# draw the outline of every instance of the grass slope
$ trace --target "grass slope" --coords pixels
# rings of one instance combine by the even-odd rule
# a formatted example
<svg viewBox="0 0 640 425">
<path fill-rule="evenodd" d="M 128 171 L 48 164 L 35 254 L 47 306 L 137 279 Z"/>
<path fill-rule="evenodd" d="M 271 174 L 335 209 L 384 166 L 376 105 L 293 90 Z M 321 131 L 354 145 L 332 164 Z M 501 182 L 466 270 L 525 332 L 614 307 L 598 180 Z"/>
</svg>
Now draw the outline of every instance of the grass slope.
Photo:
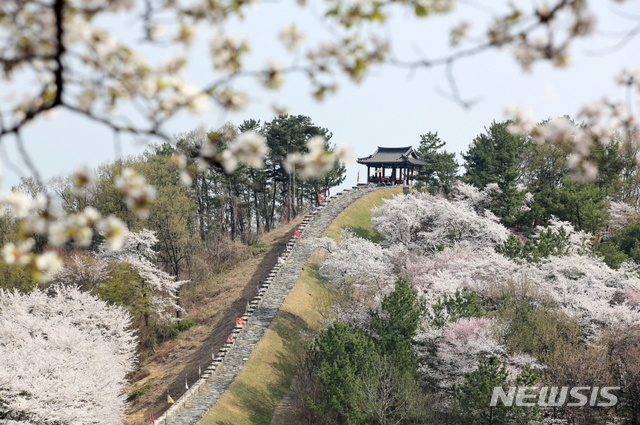
<svg viewBox="0 0 640 425">
<path fill-rule="evenodd" d="M 371 228 L 371 210 L 382 205 L 385 199 L 390 198 L 397 194 L 402 193 L 402 187 L 393 187 L 375 191 L 359 199 L 341 213 L 326 230 L 324 234 L 336 240 L 339 238 L 342 229 L 351 229 L 357 236 L 377 242 L 381 239 L 377 231 Z"/>
<path fill-rule="evenodd" d="M 198 424 L 203 425 L 271 425 L 273 415 L 285 396 L 297 371 L 301 352 L 306 349 L 312 335 L 322 326 L 328 295 L 318 271 L 321 255 L 314 255 L 307 263 L 298 280 L 254 351 L 238 376 L 218 402 Z M 400 187 L 377 190 L 361 198 L 339 215 L 325 232 L 325 236 L 338 239 L 342 228 L 350 228 L 360 236 L 375 240 L 379 237 L 375 231 L 370 230 L 371 222 L 371 208 L 382 205 L 383 200 L 402 192 Z"/>
<path fill-rule="evenodd" d="M 130 405 L 125 423 L 129 425 L 148 425 L 150 412 L 159 417 L 167 408 L 167 393 L 177 400 L 185 390 L 185 377 L 192 383 L 198 378 L 198 367 L 204 369 L 210 362 L 212 352 L 217 352 L 234 326 L 234 318 L 243 314 L 247 302 L 254 296 L 256 286 L 261 279 L 265 279 L 291 236 L 292 229 L 302 221 L 301 217 L 262 236 L 259 243 L 249 248 L 250 255 L 204 283 L 197 285 L 187 284 L 180 296 L 188 313 L 187 318 L 195 319 L 198 324 L 187 331 L 180 334 L 177 339 L 164 343 L 157 348 L 154 354 L 144 361 L 133 375 L 131 385 L 126 391 L 130 394 L 139 394 Z"/>
</svg>

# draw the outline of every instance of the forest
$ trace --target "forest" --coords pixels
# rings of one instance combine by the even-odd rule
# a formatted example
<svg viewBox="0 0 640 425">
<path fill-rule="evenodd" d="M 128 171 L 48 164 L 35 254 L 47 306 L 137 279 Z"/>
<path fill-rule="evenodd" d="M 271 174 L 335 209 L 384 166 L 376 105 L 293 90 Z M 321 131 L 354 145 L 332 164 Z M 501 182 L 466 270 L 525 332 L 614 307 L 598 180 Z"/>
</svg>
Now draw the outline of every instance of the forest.
<svg viewBox="0 0 640 425">
<path fill-rule="evenodd" d="M 493 122 L 471 142 L 461 165 L 434 131 L 419 136 L 416 151 L 427 162 L 410 194 L 399 195 L 372 211 L 372 230 L 362 235 L 345 228 L 338 242 L 325 237 L 313 241 L 325 255 L 319 270 L 332 297 L 325 328 L 313 339 L 297 377 L 293 419 L 299 423 L 354 424 L 418 424 L 639 423 L 640 419 L 640 237 L 639 184 L 634 147 L 622 139 L 591 146 L 586 159 L 598 169 L 595 178 L 587 181 L 571 169 L 572 140 L 550 143 L 513 133 L 510 122 Z M 0 276 L 0 349 L 10 368 L 0 370 L 0 417 L 20 423 L 37 423 L 47 416 L 60 423 L 121 423 L 129 395 L 122 391 L 128 376 L 156 347 L 194 325 L 181 304 L 181 290 L 187 285 L 196 286 L 238 261 L 259 242 L 259 236 L 309 210 L 321 194 L 344 180 L 345 164 L 336 161 L 322 178 L 303 176 L 282 164 L 291 152 L 308 150 L 309 141 L 320 135 L 331 152 L 330 130 L 315 125 L 309 117 L 284 115 L 264 124 L 250 119 L 237 126 L 230 123 L 202 135 L 195 131 L 177 135 L 173 144 L 152 145 L 143 155 L 103 164 L 93 171 L 92 182 L 79 191 L 72 175 L 56 178 L 44 184 L 24 178 L 5 201 L 0 235 L 5 246 Z M 226 173 L 225 166 L 198 168 L 205 143 L 226 146 L 248 131 L 263 136 L 269 149 L 262 169 L 234 163 L 234 173 Z M 497 386 L 508 395 L 511 387 L 551 390 L 548 405 L 514 406 L 489 403 Z M 35 253 L 57 252 L 63 263 L 48 275 L 21 258 L 20 244 L 27 240 Z M 36 219 L 23 220 L 28 211 L 54 215 L 58 207 L 72 223 L 42 232 Z M 114 245 L 92 217 L 102 216 L 121 220 L 130 230 Z M 123 196 L 123 184 L 142 187 L 141 178 L 154 189 L 143 189 L 133 203 Z M 579 397 L 589 397 L 589 406 L 572 406 L 573 387 L 584 387 Z M 55 385 L 74 389 L 61 397 L 49 397 Z M 44 193 L 50 193 L 57 206 L 41 204 Z M 106 366 L 98 373 L 93 373 L 96 361 Z"/>
<path fill-rule="evenodd" d="M 502 78 L 495 68 L 488 77 L 464 62 L 470 73 L 468 81 L 458 75 L 465 59 L 503 51 L 526 73 L 541 66 L 568 68 L 575 52 L 596 39 L 590 52 L 629 54 L 622 49 L 638 35 L 638 17 L 631 2 L 570 0 L 542 2 L 456 2 L 452 0 L 295 2 L 308 13 L 299 20 L 286 3 L 279 23 L 261 10 L 244 28 L 235 25 L 255 14 L 255 1 L 5 0 L 0 3 L 0 65 L 3 82 L 0 128 L 4 165 L 29 171 L 15 190 L 2 194 L 0 295 L 0 420 L 12 424 L 121 424 L 129 396 L 122 390 L 132 370 L 161 344 L 194 325 L 181 303 L 184 289 L 198 285 L 250 255 L 261 255 L 260 236 L 306 211 L 323 191 L 342 182 L 347 151 L 330 143 L 331 131 L 313 124 L 309 117 L 282 115 L 304 92 L 320 101 L 343 87 L 374 79 L 385 66 L 408 71 L 442 70 L 440 95 L 466 109 L 477 102 L 464 86 Z M 413 193 L 400 196 L 375 211 L 374 230 L 364 235 L 345 233 L 341 241 L 317 241 L 328 253 L 321 269 L 335 298 L 332 319 L 311 345 L 296 417 L 311 423 L 638 423 L 638 284 L 639 239 L 637 162 L 639 67 L 624 67 L 614 76 L 622 97 L 597 76 L 578 93 L 577 124 L 565 117 L 539 124 L 528 108 L 511 104 L 506 112 L 513 122 L 491 123 L 471 144 L 460 165 L 435 132 L 419 136 L 421 156 L 428 162 Z M 69 139 L 77 136 L 89 151 L 101 143 L 96 127 L 111 133 L 117 153 L 121 137 L 150 146 L 142 156 L 121 159 L 44 182 L 25 144 L 45 141 L 57 148 L 47 162 L 70 158 Z M 604 391 L 591 393 L 588 406 L 486 406 L 491 387 L 514 384 L 532 388 L 619 387 L 617 405 L 597 405 Z M 248 105 L 262 104 L 262 115 L 277 113 L 271 122 L 246 121 L 172 136 L 171 126 L 183 116 L 215 111 L 202 119 L 213 122 Z M 406 27 L 413 19 L 435 24 L 433 36 L 404 35 L 389 23 Z M 598 22 L 607 11 L 620 18 L 613 29 Z M 291 98 L 276 90 L 299 78 Z M 38 127 L 57 113 L 62 127 Z M 54 129 L 34 137 L 33 127 Z M 284 27 L 264 33 L 272 22 Z M 7 143 L 16 149 L 7 161 Z M 369 119 L 359 106 L 353 111 Z M 600 74 L 587 67 L 582 74 Z"/>
<path fill-rule="evenodd" d="M 3 200 L 3 214 L 0 218 L 0 237 L 5 245 L 0 270 L 0 351 L 7 367 L 0 368 L 0 418 L 35 423 L 45 420 L 68 424 L 120 423 L 131 395 L 124 392 L 129 374 L 161 344 L 197 324 L 181 306 L 181 290 L 203 284 L 247 258 L 264 252 L 259 236 L 309 210 L 329 188 L 344 181 L 345 163 L 332 160 L 321 177 L 301 179 L 297 172 L 288 172 L 284 162 L 293 152 L 309 152 L 308 142 L 323 140 L 322 150 L 332 151 L 330 131 L 314 124 L 309 117 L 283 115 L 269 122 L 247 121 L 237 126 L 230 123 L 206 133 L 192 132 L 176 135 L 174 143 L 150 146 L 142 155 L 105 163 L 94 170 L 85 170 L 40 184 L 33 178 L 24 178 Z M 267 147 L 262 168 L 235 163 L 231 174 L 223 165 L 199 168 L 204 145 L 224 152 L 243 134 L 260 134 Z M 85 356 L 88 350 L 99 351 L 101 370 L 95 371 L 95 355 Z M 51 397 L 62 388 L 75 388 L 63 397 Z M 89 176 L 80 190 L 77 184 L 78 176 Z M 111 227 L 101 226 L 105 221 L 118 224 Z M 48 218 L 62 223 L 50 224 Z M 58 362 L 45 361 L 53 356 Z"/>
<path fill-rule="evenodd" d="M 296 423 L 355 424 L 640 424 L 640 283 L 638 250 L 640 246 L 636 150 L 622 140 L 592 146 L 587 159 L 599 169 L 593 181 L 583 181 L 570 171 L 571 139 L 561 143 L 540 142 L 510 133 L 510 122 L 494 122 L 473 140 L 467 152 L 462 153 L 463 170 L 435 132 L 420 136 L 419 153 L 428 163 L 412 193 L 399 195 L 372 211 L 372 232 L 345 229 L 338 242 L 322 237 L 315 242 L 327 254 L 318 269 L 332 295 L 331 319 L 313 341 L 295 385 Z M 519 405 L 515 395 L 522 388 L 527 398 Z"/>
</svg>

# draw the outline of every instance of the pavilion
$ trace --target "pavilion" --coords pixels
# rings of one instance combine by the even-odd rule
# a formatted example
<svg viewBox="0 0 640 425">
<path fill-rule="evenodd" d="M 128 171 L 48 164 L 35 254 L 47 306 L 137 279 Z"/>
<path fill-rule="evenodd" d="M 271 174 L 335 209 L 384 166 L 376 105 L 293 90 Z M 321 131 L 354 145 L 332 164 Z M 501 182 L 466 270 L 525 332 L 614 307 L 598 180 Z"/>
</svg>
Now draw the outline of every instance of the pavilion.
<svg viewBox="0 0 640 425">
<path fill-rule="evenodd" d="M 408 185 L 414 180 L 414 170 L 422 167 L 426 165 L 426 161 L 418 157 L 411 146 L 407 147 L 378 147 L 376 151 L 371 155 L 357 160 L 357 163 L 362 164 L 367 166 L 367 183 L 373 183 L 391 185 L 403 184 Z M 373 174 L 370 172 L 373 168 Z"/>
</svg>

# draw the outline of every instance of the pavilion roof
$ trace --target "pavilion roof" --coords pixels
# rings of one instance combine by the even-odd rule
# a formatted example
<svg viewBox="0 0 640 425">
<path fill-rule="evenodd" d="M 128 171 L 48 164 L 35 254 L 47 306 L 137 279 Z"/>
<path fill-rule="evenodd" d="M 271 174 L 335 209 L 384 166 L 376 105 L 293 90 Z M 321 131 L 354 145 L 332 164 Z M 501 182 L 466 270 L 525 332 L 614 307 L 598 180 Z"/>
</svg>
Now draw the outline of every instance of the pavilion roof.
<svg viewBox="0 0 640 425">
<path fill-rule="evenodd" d="M 357 160 L 357 163 L 369 166 L 381 167 L 382 166 L 409 166 L 418 167 L 426 165 L 426 161 L 418 158 L 412 147 L 378 147 L 376 151 L 371 155 Z"/>
</svg>

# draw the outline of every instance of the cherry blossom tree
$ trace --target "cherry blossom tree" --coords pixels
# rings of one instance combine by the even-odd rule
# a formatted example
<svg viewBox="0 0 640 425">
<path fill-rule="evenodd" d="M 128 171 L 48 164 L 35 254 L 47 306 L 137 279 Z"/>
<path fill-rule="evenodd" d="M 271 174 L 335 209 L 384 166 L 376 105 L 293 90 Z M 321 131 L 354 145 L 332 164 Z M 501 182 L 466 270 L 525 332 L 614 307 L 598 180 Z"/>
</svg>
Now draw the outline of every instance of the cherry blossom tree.
<svg viewBox="0 0 640 425">
<path fill-rule="evenodd" d="M 362 284 L 373 283 L 378 290 L 383 290 L 393 278 L 391 258 L 392 252 L 384 249 L 375 243 L 357 236 L 349 230 L 344 230 L 336 247 L 321 264 L 320 273 L 331 280 L 335 284 L 341 287 L 349 283 Z"/>
<path fill-rule="evenodd" d="M 458 289 L 466 287 L 487 297 L 492 287 L 512 279 L 528 280 L 550 294 L 560 307 L 572 317 L 577 317 L 589 335 L 595 335 L 602 325 L 630 324 L 639 318 L 629 303 L 616 302 L 624 291 L 635 291 L 640 283 L 633 265 L 627 264 L 616 270 L 609 267 L 600 259 L 591 254 L 590 247 L 591 234 L 581 231 L 577 231 L 568 223 L 553 218 L 546 227 L 538 226 L 531 237 L 535 242 L 544 232 L 564 235 L 562 250 L 535 263 L 508 258 L 496 251 L 497 241 L 504 241 L 509 233 L 502 225 L 479 215 L 463 200 L 451 201 L 426 194 L 414 195 L 400 195 L 373 211 L 375 225 L 384 239 L 383 246 L 393 246 L 399 253 L 403 247 L 413 253 L 405 258 L 401 273 L 408 277 L 432 304 L 443 294 L 452 294 Z M 482 199 L 476 192 L 471 193 L 472 199 Z"/>
<path fill-rule="evenodd" d="M 436 346 L 436 355 L 433 360 L 434 365 L 428 363 L 423 371 L 429 378 L 436 379 L 440 387 L 448 388 L 463 378 L 465 374 L 475 369 L 479 356 L 488 357 L 492 356 L 503 357 L 506 353 L 506 348 L 498 343 L 491 327 L 491 320 L 484 318 L 479 319 L 461 319 L 454 323 L 450 323 L 443 331 Z"/>
<path fill-rule="evenodd" d="M 462 382 L 465 374 L 477 369 L 478 359 L 496 357 L 506 362 L 511 378 L 515 378 L 527 365 L 536 368 L 542 367 L 534 357 L 520 353 L 510 353 L 504 345 L 499 342 L 499 327 L 493 319 L 481 318 L 466 319 L 462 318 L 447 325 L 442 331 L 442 335 L 436 339 L 423 340 L 422 343 L 435 343 L 435 355 L 423 355 L 424 361 L 421 371 L 424 379 L 435 380 L 440 388 L 446 389 Z"/>
<path fill-rule="evenodd" d="M 429 252 L 433 252 L 445 246 L 450 246 L 457 243 L 473 246 L 494 246 L 505 241 L 509 235 L 509 231 L 505 227 L 498 223 L 498 219 L 490 212 L 486 210 L 477 213 L 472 204 L 464 200 L 448 200 L 441 196 L 435 196 L 425 193 L 400 195 L 385 201 L 384 205 L 372 211 L 372 222 L 374 226 L 383 237 L 384 245 L 402 244 L 408 249 Z"/>
<path fill-rule="evenodd" d="M 348 230 L 343 230 L 339 242 L 332 247 L 325 238 L 320 239 L 317 244 L 326 246 L 331 250 L 321 263 L 319 272 L 331 282 L 330 288 L 335 295 L 334 318 L 343 322 L 362 324 L 368 320 L 368 312 L 370 308 L 378 307 L 384 296 L 393 290 L 396 278 L 393 272 L 393 265 L 391 261 L 394 253 L 368 240 L 359 237 Z"/>
<path fill-rule="evenodd" d="M 588 255 L 592 245 L 593 235 L 587 232 L 581 230 L 577 230 L 568 222 L 562 221 L 554 217 L 548 221 L 547 226 L 537 226 L 530 238 L 539 241 L 545 233 L 547 235 L 561 236 L 564 240 L 560 251 L 565 254 Z"/>
<path fill-rule="evenodd" d="M 458 289 L 466 287 L 485 297 L 489 296 L 494 287 L 510 279 L 527 280 L 537 287 L 549 294 L 556 304 L 571 317 L 578 319 L 587 335 L 596 336 L 602 329 L 615 324 L 631 324 L 636 322 L 640 317 L 631 302 L 624 302 L 623 293 L 631 294 L 639 289 L 640 282 L 634 268 L 624 266 L 617 270 L 609 268 L 601 259 L 588 255 L 573 254 L 560 257 L 551 256 L 537 263 L 519 263 L 491 250 L 472 250 L 459 246 L 428 256 L 410 258 L 412 265 L 403 267 L 404 273 L 418 288 L 423 293 L 429 304 L 433 304 L 443 294 L 452 294 Z M 634 299 L 628 295 L 626 299 Z"/>
<path fill-rule="evenodd" d="M 479 317 L 450 317 L 444 325 L 434 323 L 435 308 L 444 297 L 454 298 L 461 290 L 472 291 L 483 303 L 496 303 L 507 282 L 520 282 L 537 291 L 544 300 L 544 308 L 557 309 L 580 325 L 583 340 L 594 345 L 608 329 L 632 326 L 640 321 L 640 281 L 636 265 L 624 264 L 618 269 L 611 268 L 591 251 L 592 234 L 575 230 L 570 224 L 553 218 L 546 227 L 538 226 L 530 237 L 534 244 L 547 235 L 556 235 L 561 246 L 534 260 L 526 257 L 508 257 L 500 252 L 500 244 L 510 232 L 494 220 L 483 216 L 485 210 L 476 207 L 486 199 L 479 190 L 463 186 L 458 199 L 449 200 L 426 194 L 397 196 L 373 212 L 374 222 L 384 240 L 379 244 L 362 240 L 346 232 L 337 246 L 327 246 L 330 253 L 323 261 L 320 271 L 341 289 L 353 281 L 365 288 L 375 288 L 376 279 L 392 279 L 395 273 L 408 278 L 426 301 L 428 311 L 416 339 L 421 347 L 422 378 L 444 389 L 460 383 L 465 373 L 475 370 L 479 358 L 495 356 L 506 363 L 510 374 L 514 377 L 527 365 L 534 367 L 543 366 L 534 357 L 509 350 L 504 341 L 509 322 Z M 374 300 L 375 294 L 360 293 L 339 308 L 351 323 L 362 324 L 365 320 L 357 314 L 371 307 L 361 300 Z M 542 302 L 534 297 L 529 301 L 535 306 Z M 490 235 L 482 235 L 482 222 Z M 434 249 L 435 241 L 441 249 Z"/>
<path fill-rule="evenodd" d="M 73 253 L 66 261 L 63 265 L 59 273 L 54 277 L 54 282 L 69 286 L 77 286 L 84 290 L 89 292 L 105 281 L 110 278 L 111 267 L 107 261 L 90 254 L 85 254 Z"/>
<path fill-rule="evenodd" d="M 357 3 L 335 0 L 323 6 L 326 24 L 331 27 L 330 39 L 322 38 L 314 45 L 304 43 L 305 35 L 296 24 L 282 27 L 279 38 L 292 57 L 274 58 L 262 69 L 248 69 L 245 65 L 250 49 L 248 42 L 227 32 L 226 22 L 250 13 L 251 2 L 212 3 L 205 1 L 160 3 L 128 1 L 104 1 L 86 2 L 62 0 L 29 4 L 16 0 L 3 2 L 0 26 L 3 36 L 0 46 L 0 61 L 5 79 L 22 85 L 13 102 L 0 112 L 0 137 L 15 136 L 21 146 L 21 129 L 28 123 L 54 110 L 63 109 L 121 132 L 170 139 L 162 126 L 183 110 L 199 113 L 206 109 L 210 102 L 223 109 L 238 109 L 247 102 L 248 94 L 237 88 L 242 79 L 256 79 L 268 88 L 279 88 L 285 74 L 298 73 L 308 76 L 314 96 L 321 97 L 335 90 L 338 79 L 336 69 L 356 82 L 363 79 L 374 65 L 384 63 L 411 68 L 444 66 L 449 79 L 453 98 L 465 106 L 452 76 L 452 66 L 462 58 L 493 49 L 508 49 L 527 72 L 535 62 L 548 61 L 559 68 L 569 65 L 572 42 L 593 34 L 596 24 L 594 12 L 585 0 L 555 0 L 549 4 L 524 6 L 508 3 L 492 12 L 493 17 L 474 34 L 471 23 L 464 20 L 450 28 L 451 53 L 440 58 L 398 59 L 391 49 L 393 34 L 389 34 L 382 24 L 394 9 L 408 8 L 411 15 L 427 18 L 441 14 L 452 14 L 469 5 L 452 1 L 372 2 Z M 209 149 L 202 156 L 205 161 L 229 170 L 239 160 L 253 166 L 264 148 L 257 138 L 247 135 L 225 151 Z M 597 107 L 586 105 L 582 115 L 595 134 L 602 134 L 603 122 L 609 115 L 619 119 L 606 128 L 634 128 L 636 118 L 616 102 L 604 101 Z M 210 81 L 197 84 L 184 78 L 194 40 L 203 35 L 210 38 L 212 64 L 215 71 Z M 134 23 L 128 31 L 116 35 L 106 23 L 113 17 L 126 17 Z M 146 58 L 145 47 L 158 44 L 167 47 L 167 55 L 154 63 Z M 617 77 L 620 84 L 638 88 L 637 70 L 628 69 Z M 328 157 L 318 154 L 305 157 L 313 165 L 308 170 L 321 170 Z M 520 108 L 512 108 L 523 132 L 531 126 Z M 140 114 L 135 121 L 121 111 L 131 105 Z M 575 142 L 578 157 L 585 150 Z M 168 15 L 175 18 L 171 24 L 166 25 Z M 290 66 L 278 65 L 287 61 L 292 58 Z M 204 27 L 214 29 L 213 34 L 205 32 Z"/>
<path fill-rule="evenodd" d="M 179 280 L 157 267 L 153 262 L 157 254 L 152 248 L 158 241 L 154 231 L 143 229 L 139 232 L 130 232 L 125 236 L 122 247 L 117 250 L 111 250 L 105 245 L 101 245 L 96 256 L 98 260 L 106 261 L 125 262 L 133 266 L 150 289 L 152 295 L 151 302 L 152 311 L 162 320 L 170 320 L 176 313 L 185 312 L 179 304 L 178 292 L 181 286 L 188 282 Z"/>
<path fill-rule="evenodd" d="M 614 232 L 621 229 L 627 225 L 638 220 L 639 216 L 638 209 L 624 202 L 616 202 L 612 201 L 609 205 L 609 220 L 606 225 L 607 232 Z"/>
<path fill-rule="evenodd" d="M 491 13 L 491 18 L 476 29 L 464 19 L 442 36 L 450 39 L 451 51 L 442 57 L 398 58 L 391 48 L 393 37 L 383 24 L 397 10 L 426 19 L 441 14 L 452 14 L 470 5 L 449 0 L 355 2 L 333 0 L 320 7 L 329 30 L 326 37 L 305 45 L 305 34 L 295 23 L 284 26 L 278 36 L 289 54 L 268 58 L 268 64 L 260 69 L 247 69 L 246 63 L 251 47 L 247 41 L 230 33 L 225 23 L 252 13 L 252 2 L 232 1 L 219 3 L 206 1 L 153 3 L 131 0 L 90 2 L 59 0 L 30 4 L 17 0 L 3 2 L 0 27 L 3 34 L 0 55 L 4 78 L 11 80 L 25 76 L 30 82 L 2 113 L 0 136 L 18 135 L 25 124 L 52 110 L 65 109 L 118 131 L 169 139 L 162 126 L 182 110 L 201 113 L 212 103 L 223 109 L 240 109 L 247 103 L 249 94 L 235 87 L 244 79 L 255 79 L 271 90 L 280 87 L 286 74 L 298 73 L 307 76 L 313 95 L 320 98 L 336 89 L 341 73 L 354 82 L 362 81 L 376 64 L 390 63 L 398 67 L 421 68 L 444 67 L 450 78 L 452 98 L 466 106 L 452 77 L 452 67 L 462 58 L 491 50 L 508 49 L 526 72 L 534 63 L 548 61 L 557 67 L 569 66 L 572 43 L 594 33 L 597 21 L 589 3 L 583 0 L 558 0 L 538 5 L 500 4 Z M 210 42 L 210 61 L 215 71 L 209 81 L 197 84 L 185 78 L 194 41 L 198 36 L 207 36 Z M 585 107 L 584 118 L 595 127 L 605 110 L 617 115 L 623 114 L 610 102 L 603 102 L 604 111 Z M 104 22 L 110 17 L 127 17 L 133 24 L 128 32 L 116 35 Z M 145 46 L 162 44 L 168 52 L 156 62 L 146 59 Z M 637 85 L 636 71 L 627 70 L 618 77 L 620 84 Z M 136 105 L 139 116 L 136 122 L 118 111 L 129 105 Z"/>
<path fill-rule="evenodd" d="M 133 367 L 136 340 L 130 328 L 130 316 L 120 308 L 112 307 L 92 296 L 73 287 L 53 286 L 46 292 L 37 289 L 28 294 L 0 290 L 0 355 L 2 362 L 0 369 L 0 417 L 14 420 L 18 423 L 64 424 L 120 424 L 126 407 L 125 376 Z"/>
<path fill-rule="evenodd" d="M 113 130 L 114 134 L 171 141 L 165 125 L 182 112 L 201 113 L 212 104 L 221 111 L 242 109 L 248 102 L 247 80 L 256 80 L 268 89 L 279 89 L 286 75 L 299 74 L 307 78 L 312 95 L 319 99 L 336 90 L 343 75 L 353 82 L 361 82 L 376 65 L 388 64 L 407 69 L 442 67 L 450 85 L 450 98 L 467 108 L 472 103 L 464 100 L 453 76 L 453 68 L 460 59 L 492 50 L 508 50 L 527 73 L 536 62 L 547 61 L 557 67 L 569 66 L 574 41 L 593 35 L 597 21 L 591 4 L 584 0 L 555 0 L 537 5 L 500 2 L 490 13 L 490 18 L 476 28 L 462 19 L 442 36 L 449 39 L 451 50 L 442 57 L 401 58 L 393 49 L 393 36 L 384 23 L 395 11 L 425 19 L 444 14 L 455 14 L 461 9 L 478 5 L 450 0 L 374 1 L 331 0 L 320 6 L 327 33 L 308 43 L 299 25 L 286 24 L 278 35 L 287 54 L 270 56 L 263 67 L 248 68 L 250 46 L 247 41 L 230 33 L 228 24 L 252 13 L 253 1 L 232 0 L 217 2 L 202 0 L 183 2 L 50 0 L 41 2 L 6 0 L 0 6 L 0 61 L 2 75 L 15 93 L 0 109 L 0 139 L 13 138 L 37 183 L 41 180 L 21 140 L 25 126 L 60 109 Z M 530 111 L 520 106 L 509 107 L 507 113 L 513 120 L 511 131 L 558 143 L 568 140 L 573 148 L 569 163 L 578 178 L 592 179 L 598 170 L 588 158 L 588 147 L 594 141 L 605 143 L 617 134 L 636 145 L 640 136 L 637 112 L 620 101 L 604 99 L 584 105 L 576 114 L 585 126 L 571 126 L 562 118 L 537 127 Z M 212 166 L 232 172 L 239 163 L 259 167 L 266 148 L 262 137 L 247 131 L 226 147 L 212 141 L 202 147 L 197 166 L 188 168 L 186 158 L 175 156 L 185 183 L 200 169 Z M 348 150 L 341 147 L 327 153 L 318 141 L 309 144 L 307 153 L 292 153 L 284 163 L 300 171 L 302 177 L 315 177 L 329 169 L 331 164 L 349 157 Z M 120 186 L 127 204 L 143 217 L 155 192 L 142 178 L 124 169 Z M 193 54 L 194 39 L 209 38 L 212 75 L 207 81 L 190 81 L 186 76 Z M 83 217 L 78 220 L 56 215 L 46 205 L 41 215 L 57 235 L 83 233 L 76 238 L 79 244 L 88 235 Z M 636 95 L 640 87 L 639 68 L 627 68 L 616 77 L 617 82 Z M 94 218 L 108 241 L 124 233 L 122 224 L 111 218 Z M 35 277 L 46 277 L 51 255 L 36 262 L 40 254 L 31 256 Z M 26 236 L 6 249 L 26 258 L 31 251 Z M 73 175 L 80 191 L 92 178 L 84 167 Z M 125 31 L 116 32 L 110 22 L 129 22 Z M 634 27 L 622 36 L 622 43 L 638 33 Z M 51 238 L 41 226 L 32 232 Z M 314 11 L 316 7 L 300 1 L 300 5 Z M 162 53 L 148 51 L 162 45 Z M 276 111 L 281 114 L 285 107 L 277 106 Z"/>
</svg>

